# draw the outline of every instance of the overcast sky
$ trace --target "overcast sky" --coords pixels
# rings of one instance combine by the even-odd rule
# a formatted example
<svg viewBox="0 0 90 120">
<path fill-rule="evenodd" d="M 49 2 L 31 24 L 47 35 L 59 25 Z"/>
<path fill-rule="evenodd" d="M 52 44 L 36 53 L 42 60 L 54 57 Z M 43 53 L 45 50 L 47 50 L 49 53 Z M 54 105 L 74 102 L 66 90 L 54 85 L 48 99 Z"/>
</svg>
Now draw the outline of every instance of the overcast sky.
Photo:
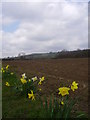
<svg viewBox="0 0 90 120">
<path fill-rule="evenodd" d="M 51 52 L 60 51 L 64 49 L 68 50 L 83 49 L 88 48 L 88 4 L 86 0 L 62 0 L 64 1 L 57 0 L 57 2 L 46 2 L 42 2 L 42 0 L 39 0 L 39 2 L 35 2 L 37 0 L 33 2 L 29 2 L 26 0 L 22 2 L 14 2 L 17 0 L 10 2 L 10 0 L 3 0 L 2 3 L 2 13 L 0 17 L 2 17 L 2 29 L 0 29 L 0 31 L 2 34 L 2 52 L 3 57 L 12 56 L 16 56 L 21 52 L 25 52 L 26 54 L 46 52 Z M 1 24 L 1 19 L 0 22 Z M 1 44 L 1 39 L 0 42 Z"/>
</svg>

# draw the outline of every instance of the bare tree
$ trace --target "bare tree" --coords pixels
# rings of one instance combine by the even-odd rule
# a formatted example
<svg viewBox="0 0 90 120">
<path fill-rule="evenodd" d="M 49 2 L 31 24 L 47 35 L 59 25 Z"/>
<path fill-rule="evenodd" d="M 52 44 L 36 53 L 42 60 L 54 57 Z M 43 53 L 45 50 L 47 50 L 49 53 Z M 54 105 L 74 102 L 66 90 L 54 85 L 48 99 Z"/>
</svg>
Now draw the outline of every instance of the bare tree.
<svg viewBox="0 0 90 120">
<path fill-rule="evenodd" d="M 24 52 L 20 52 L 18 55 L 19 58 L 25 58 L 25 53 Z"/>
</svg>

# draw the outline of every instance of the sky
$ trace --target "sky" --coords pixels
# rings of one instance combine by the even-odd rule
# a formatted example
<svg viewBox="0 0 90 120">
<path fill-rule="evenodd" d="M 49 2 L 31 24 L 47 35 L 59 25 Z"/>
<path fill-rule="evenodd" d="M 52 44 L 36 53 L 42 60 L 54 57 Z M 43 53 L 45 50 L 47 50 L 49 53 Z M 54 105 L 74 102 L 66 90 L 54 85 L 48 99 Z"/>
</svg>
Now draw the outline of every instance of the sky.
<svg viewBox="0 0 90 120">
<path fill-rule="evenodd" d="M 0 13 L 0 24 L 2 25 L 2 29 L 0 29 L 0 34 L 2 34 L 2 38 L 0 38 L 0 46 L 2 49 L 2 57 L 15 56 L 17 56 L 20 52 L 24 52 L 27 54 L 36 53 L 55 52 L 60 51 L 64 49 L 69 50 L 83 49 L 87 49 L 88 47 L 88 1 L 86 0 L 50 0 L 48 3 L 47 0 L 33 0 L 33 2 L 30 0 L 2 0 L 0 6 L 2 6 L 2 9 Z M 1 56 L 1 51 L 0 54 Z"/>
</svg>

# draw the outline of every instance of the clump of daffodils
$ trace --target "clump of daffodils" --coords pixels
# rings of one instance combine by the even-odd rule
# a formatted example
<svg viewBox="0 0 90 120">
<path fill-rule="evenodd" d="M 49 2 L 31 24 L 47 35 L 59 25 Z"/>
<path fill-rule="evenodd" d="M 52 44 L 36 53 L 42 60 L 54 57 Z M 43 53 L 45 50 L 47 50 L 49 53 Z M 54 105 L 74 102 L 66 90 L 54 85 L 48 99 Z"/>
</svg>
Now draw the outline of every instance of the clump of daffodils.
<svg viewBox="0 0 90 120">
<path fill-rule="evenodd" d="M 77 88 L 78 90 L 78 83 L 77 83 L 74 81 L 73 81 L 70 87 L 62 87 L 58 88 L 58 90 L 59 92 L 57 93 L 63 97 L 69 95 L 69 92 L 70 90 L 75 91 Z M 64 103 L 65 102 L 61 101 L 61 105 L 64 105 Z"/>
<path fill-rule="evenodd" d="M 36 76 L 28 79 L 25 73 L 21 75 L 21 80 L 20 78 L 22 85 L 19 87 L 22 87 L 22 93 L 26 95 L 26 97 L 27 97 L 32 100 L 35 100 L 34 94 L 36 94 L 37 90 L 37 86 L 37 85 L 42 83 L 45 79 L 44 77 L 39 78 Z M 41 90 L 41 88 L 38 89 L 40 92 Z M 39 79 L 39 83 L 38 81 Z"/>
<path fill-rule="evenodd" d="M 18 91 L 19 92 L 27 97 L 32 100 L 35 100 L 35 95 L 37 91 L 37 85 L 41 85 L 44 80 L 45 80 L 44 76 L 40 78 L 39 78 L 36 76 L 28 79 L 25 73 L 24 72 L 21 76 L 19 83 L 20 81 L 20 84 L 19 84 L 15 81 L 13 81 L 14 89 L 15 91 L 16 89 L 16 93 Z M 12 77 L 16 77 L 14 76 L 11 75 L 13 75 L 15 74 L 9 70 L 9 65 L 7 65 L 4 70 L 4 68 L 1 68 L 1 72 L 5 72 L 5 74 L 10 76 L 10 74 Z M 11 80 L 9 84 L 9 82 L 7 82 L 4 84 L 9 87 L 10 85 L 11 87 Z M 38 91 L 41 91 L 43 89 L 39 88 L 38 87 Z M 16 78 L 17 80 L 17 77 Z"/>
<path fill-rule="evenodd" d="M 9 66 L 8 64 L 5 68 L 2 67 L 0 71 L 2 72 L 0 73 L 5 73 L 7 70 L 8 72 Z"/>
<path fill-rule="evenodd" d="M 58 94 L 62 96 L 69 95 L 70 88 L 72 89 L 70 90 L 75 91 L 77 88 L 78 90 L 78 83 L 77 83 L 74 81 L 73 81 L 70 87 L 71 88 L 68 87 L 62 87 L 58 88 L 59 92 Z"/>
</svg>

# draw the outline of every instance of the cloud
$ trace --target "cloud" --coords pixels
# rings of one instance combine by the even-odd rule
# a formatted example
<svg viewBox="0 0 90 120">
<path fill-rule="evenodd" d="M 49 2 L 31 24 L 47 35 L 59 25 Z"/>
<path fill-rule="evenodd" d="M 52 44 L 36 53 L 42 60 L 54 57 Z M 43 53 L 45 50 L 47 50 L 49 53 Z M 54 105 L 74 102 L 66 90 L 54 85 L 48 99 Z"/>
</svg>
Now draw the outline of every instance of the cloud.
<svg viewBox="0 0 90 120">
<path fill-rule="evenodd" d="M 3 24 L 7 29 L 7 24 L 10 28 L 11 23 L 13 23 L 13 24 L 17 21 L 19 21 L 18 28 L 13 31 L 8 31 L 3 30 L 3 56 L 14 56 L 18 54 L 19 52 L 23 51 L 26 53 L 45 52 L 55 51 L 59 51 L 63 49 L 72 50 L 80 48 L 80 49 L 87 48 L 88 46 L 88 4 L 86 3 L 74 3 L 70 2 L 60 3 L 51 3 L 53 2 L 47 3 L 41 3 L 43 2 L 37 3 L 29 3 L 31 2 L 25 3 L 27 2 L 23 3 L 15 2 L 17 3 L 10 2 L 12 3 L 5 3 L 7 2 L 3 3 L 3 20 L 4 20 Z"/>
</svg>

